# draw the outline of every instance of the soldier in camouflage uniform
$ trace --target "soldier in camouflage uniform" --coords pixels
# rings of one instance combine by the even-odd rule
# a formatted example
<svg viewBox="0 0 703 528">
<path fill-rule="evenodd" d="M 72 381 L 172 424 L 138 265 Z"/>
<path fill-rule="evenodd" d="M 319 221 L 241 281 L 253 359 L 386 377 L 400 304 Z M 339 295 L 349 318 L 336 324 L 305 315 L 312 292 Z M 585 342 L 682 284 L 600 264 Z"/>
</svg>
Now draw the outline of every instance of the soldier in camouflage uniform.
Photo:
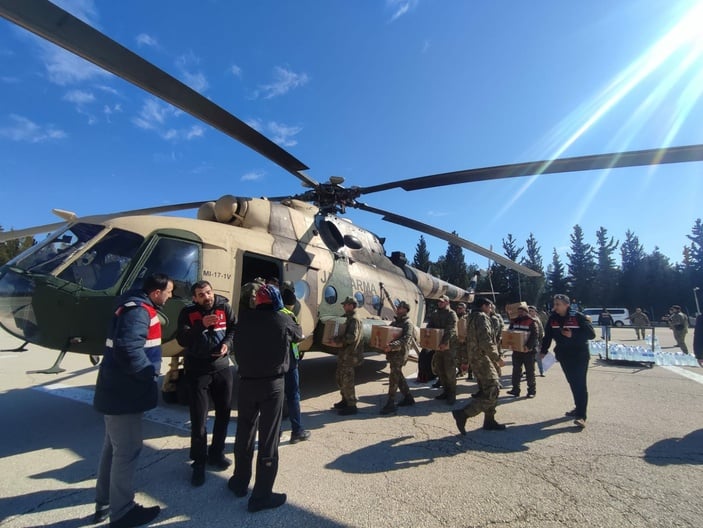
<svg viewBox="0 0 703 528">
<path fill-rule="evenodd" d="M 645 328 L 651 325 L 650 321 L 647 315 L 638 307 L 635 312 L 629 318 L 632 324 L 635 328 L 637 340 L 645 338 Z"/>
<path fill-rule="evenodd" d="M 456 349 L 456 334 L 457 314 L 449 307 L 449 299 L 445 294 L 438 299 L 438 308 L 430 316 L 427 328 L 438 328 L 444 330 L 442 338 L 439 347 L 435 352 L 436 363 L 435 364 L 441 385 L 445 390 L 434 399 L 446 400 L 447 404 L 453 404 L 456 400 L 456 373 L 454 352 Z"/>
<path fill-rule="evenodd" d="M 390 342 L 384 349 L 386 353 L 390 368 L 389 383 L 388 400 L 385 406 L 381 409 L 380 414 L 385 415 L 393 413 L 397 411 L 397 406 L 409 406 L 415 403 L 406 380 L 403 374 L 402 369 L 408 359 L 410 345 L 414 337 L 414 326 L 407 315 L 411 307 L 404 301 L 400 301 L 396 307 L 396 317 L 390 326 L 403 329 L 400 337 Z M 394 399 L 398 388 L 404 397 L 396 406 Z"/>
<path fill-rule="evenodd" d="M 688 354 L 688 349 L 685 340 L 688 329 L 688 318 L 685 314 L 681 312 L 681 308 L 678 304 L 671 307 L 672 312 L 668 320 L 668 323 L 673 332 L 674 337 L 676 341 L 677 346 L 681 349 L 683 353 Z"/>
<path fill-rule="evenodd" d="M 467 375 L 469 369 L 468 354 L 466 350 L 466 345 L 465 336 L 459 337 L 457 330 L 457 344 L 455 352 L 457 372 L 456 376 L 461 377 Z M 466 304 L 462 302 L 457 304 L 455 311 L 457 315 L 457 329 L 463 320 L 467 320 Z"/>
<path fill-rule="evenodd" d="M 467 331 L 467 343 L 469 358 L 482 391 L 481 395 L 472 399 L 469 404 L 459 410 L 452 411 L 458 430 L 462 435 L 466 434 L 465 425 L 468 418 L 484 413 L 483 429 L 490 430 L 504 430 L 506 425 L 496 422 L 495 417 L 499 386 L 499 378 L 495 366 L 496 362 L 502 366 L 503 361 L 498 354 L 489 315 L 490 307 L 490 300 L 483 298 L 478 298 L 468 320 Z"/>
<path fill-rule="evenodd" d="M 537 329 L 537 334 L 538 340 L 536 354 L 536 361 L 540 376 L 544 378 L 544 371 L 542 361 L 542 357 L 540 353 L 541 343 L 544 337 L 544 327 L 539 315 L 538 311 L 536 307 L 531 304 L 528 308 L 528 312 L 530 316 L 534 319 Z"/>
<path fill-rule="evenodd" d="M 347 297 L 342 303 L 346 318 L 346 326 L 344 335 L 335 338 L 344 345 L 337 355 L 337 362 L 336 379 L 342 399 L 333 405 L 340 415 L 352 415 L 357 413 L 354 374 L 354 368 L 360 364 L 363 359 L 362 326 L 362 322 L 356 314 L 357 301 L 352 297 Z"/>
</svg>

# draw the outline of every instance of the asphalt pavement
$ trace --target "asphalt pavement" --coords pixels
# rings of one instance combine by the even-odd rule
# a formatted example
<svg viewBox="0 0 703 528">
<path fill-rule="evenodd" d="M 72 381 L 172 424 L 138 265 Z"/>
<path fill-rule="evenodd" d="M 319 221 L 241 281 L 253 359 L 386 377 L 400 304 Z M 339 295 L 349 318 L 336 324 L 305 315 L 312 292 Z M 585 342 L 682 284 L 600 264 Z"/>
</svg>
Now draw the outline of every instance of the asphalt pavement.
<svg viewBox="0 0 703 528">
<path fill-rule="evenodd" d="M 188 413 L 184 406 L 161 404 L 145 421 L 145 443 L 136 478 L 137 500 L 146 505 L 159 504 L 164 509 L 152 526 L 333 527 L 558 527 L 604 527 L 701 526 L 703 515 L 700 493 L 703 488 L 703 368 L 654 366 L 609 363 L 593 357 L 589 373 L 589 421 L 582 432 L 563 413 L 573 407 L 570 392 L 558 363 L 537 381 L 536 399 L 500 397 L 497 419 L 509 425 L 506 431 L 482 431 L 480 418 L 469 419 L 466 437 L 458 434 L 448 405 L 434 398 L 439 390 L 409 380 L 417 404 L 388 417 L 378 413 L 386 398 L 388 369 L 383 355 L 369 355 L 357 372 L 358 416 L 340 417 L 329 409 L 339 398 L 334 379 L 335 357 L 313 352 L 304 358 L 301 370 L 303 425 L 313 432 L 310 440 L 291 445 L 287 420 L 280 452 L 280 469 L 274 490 L 288 493 L 288 502 L 279 509 L 250 514 L 246 510 L 246 499 L 235 498 L 225 486 L 231 472 L 208 472 L 205 485 L 194 489 L 190 484 Z M 69 527 L 88 526 L 93 511 L 95 476 L 103 434 L 102 417 L 91 408 L 92 394 L 97 370 L 84 355 L 68 354 L 62 365 L 67 371 L 58 375 L 26 374 L 31 370 L 49 367 L 57 353 L 29 345 L 27 352 L 0 352 L 0 526 L 7 528 L 36 526 Z M 459 379 L 457 408 L 476 390 L 475 383 Z M 634 345 L 632 329 L 613 329 L 613 340 Z M 4 333 L 0 338 L 0 348 L 15 348 L 20 342 Z M 670 330 L 656 332 L 664 348 L 674 345 Z M 226 451 L 231 455 L 237 415 L 234 411 Z M 412 378 L 417 365 L 409 362 L 405 374 Z M 510 366 L 504 368 L 504 384 L 509 387 Z"/>
</svg>

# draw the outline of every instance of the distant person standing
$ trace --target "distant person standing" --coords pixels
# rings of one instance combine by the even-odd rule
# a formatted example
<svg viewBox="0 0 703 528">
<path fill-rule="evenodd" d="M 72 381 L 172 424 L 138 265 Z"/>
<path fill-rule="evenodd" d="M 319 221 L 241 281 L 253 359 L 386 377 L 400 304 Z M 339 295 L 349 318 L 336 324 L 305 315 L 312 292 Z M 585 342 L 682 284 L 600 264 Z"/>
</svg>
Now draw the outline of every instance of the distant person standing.
<svg viewBox="0 0 703 528">
<path fill-rule="evenodd" d="M 224 456 L 225 441 L 230 418 L 233 380 L 228 353 L 232 350 L 232 345 L 235 321 L 232 309 L 227 298 L 214 293 L 211 284 L 203 279 L 191 285 L 192 304 L 181 309 L 178 321 L 177 341 L 184 349 L 184 361 L 189 397 L 191 432 L 190 457 L 193 461 L 191 482 L 192 486 L 201 486 L 205 480 L 205 467 L 206 463 L 220 470 L 226 470 L 232 462 Z M 211 445 L 207 449 L 207 419 L 210 396 L 215 408 L 215 417 Z"/>
<path fill-rule="evenodd" d="M 409 406 L 415 403 L 414 399 L 402 371 L 403 366 L 407 363 L 411 343 L 414 338 L 414 326 L 407 315 L 410 309 L 409 303 L 401 300 L 396 307 L 396 316 L 390 326 L 402 329 L 401 336 L 390 342 L 385 348 L 390 369 L 389 380 L 388 401 L 379 413 L 383 415 L 391 414 L 397 411 L 397 406 Z M 396 405 L 395 400 L 395 394 L 399 389 L 404 398 Z"/>
<path fill-rule="evenodd" d="M 297 342 L 292 342 L 290 350 L 290 366 L 285 376 L 285 394 L 288 410 L 288 415 L 291 426 L 291 434 L 290 443 L 295 444 L 299 442 L 308 440 L 312 433 L 302 427 L 301 411 L 300 406 L 299 363 L 302 358 L 302 356 Z M 284 306 L 281 311 L 289 315 L 297 325 L 296 304 L 299 311 L 299 305 L 295 293 L 295 287 L 293 283 L 289 281 L 284 281 L 281 293 Z"/>
<path fill-rule="evenodd" d="M 468 316 L 465 302 L 461 302 L 457 304 L 455 312 L 457 316 L 457 335 L 456 358 L 457 373 L 455 377 L 460 378 L 464 376 L 468 376 L 469 369 L 468 360 L 468 354 L 466 348 L 466 342 L 465 329 L 463 335 L 459 335 L 459 325 L 464 325 L 464 329 Z"/>
<path fill-rule="evenodd" d="M 95 388 L 94 406 L 97 411 L 104 415 L 105 435 L 96 484 L 96 509 L 92 523 L 99 523 L 110 517 L 110 527 L 125 528 L 147 524 L 157 517 L 160 511 L 160 506 L 144 507 L 135 503 L 133 481 L 139 455 L 143 445 L 142 421 L 144 412 L 157 407 L 158 397 L 157 381 L 161 365 L 161 325 L 157 313 L 158 308 L 162 307 L 172 295 L 174 283 L 164 274 L 155 274 L 146 278 L 141 290 L 129 292 L 119 299 L 109 328 L 104 355 L 101 363 Z"/>
<path fill-rule="evenodd" d="M 681 308 L 678 304 L 671 307 L 672 312 L 668 320 L 668 323 L 673 332 L 676 344 L 685 354 L 689 353 L 685 340 L 688 330 L 688 318 L 685 314 L 681 312 Z"/>
<path fill-rule="evenodd" d="M 352 297 L 347 297 L 342 303 L 346 318 L 344 334 L 336 338 L 343 346 L 337 356 L 336 380 L 341 394 L 341 400 L 333 405 L 338 410 L 338 414 L 345 416 L 358 413 L 355 389 L 355 374 L 354 369 L 363 361 L 363 327 L 362 322 L 356 313 L 357 301 Z"/>
<path fill-rule="evenodd" d="M 650 320 L 646 314 L 638 307 L 633 314 L 629 318 L 636 331 L 636 336 L 637 340 L 645 338 L 645 329 L 651 326 Z"/>
<path fill-rule="evenodd" d="M 427 328 L 443 329 L 443 333 L 439 346 L 435 351 L 434 360 L 439 378 L 439 382 L 444 390 L 434 399 L 446 400 L 446 404 L 453 404 L 456 400 L 456 362 L 454 354 L 456 349 L 456 337 L 457 315 L 450 307 L 449 296 L 443 295 L 437 300 L 437 309 L 430 314 Z"/>
<path fill-rule="evenodd" d="M 611 338 L 611 328 L 614 323 L 612 316 L 607 309 L 603 309 L 598 319 L 598 324 L 601 328 L 601 338 L 609 341 Z"/>
<path fill-rule="evenodd" d="M 255 512 L 281 506 L 287 499 L 285 494 L 272 492 L 279 465 L 278 449 L 284 397 L 284 376 L 289 367 L 291 343 L 300 341 L 302 337 L 301 329 L 290 316 L 282 312 L 283 304 L 279 291 L 271 285 L 262 285 L 256 290 L 255 309 L 241 311 L 235 329 L 233 347 L 239 375 L 237 431 L 234 448 L 235 465 L 233 476 L 229 479 L 228 488 L 238 497 L 246 497 L 252 474 L 253 454 L 258 431 L 258 448 L 255 483 L 248 504 L 248 511 Z"/>
<path fill-rule="evenodd" d="M 530 317 L 534 318 L 537 329 L 537 348 L 535 356 L 538 369 L 540 377 L 544 377 L 544 370 L 540 353 L 541 345 L 544 335 L 544 327 L 541 319 L 538 312 L 537 307 L 530 305 L 528 308 L 528 312 Z"/>
<path fill-rule="evenodd" d="M 572 309 L 570 305 L 569 297 L 562 294 L 556 294 L 553 299 L 554 308 L 545 327 L 545 333 L 540 352 L 544 356 L 548 351 L 553 340 L 555 344 L 555 355 L 561 366 L 571 390 L 575 405 L 574 409 L 567 412 L 566 416 L 573 417 L 576 425 L 580 428 L 586 428 L 588 398 L 587 383 L 587 373 L 590 357 L 588 341 L 595 338 L 595 332 L 591 323 L 585 315 Z"/>
</svg>

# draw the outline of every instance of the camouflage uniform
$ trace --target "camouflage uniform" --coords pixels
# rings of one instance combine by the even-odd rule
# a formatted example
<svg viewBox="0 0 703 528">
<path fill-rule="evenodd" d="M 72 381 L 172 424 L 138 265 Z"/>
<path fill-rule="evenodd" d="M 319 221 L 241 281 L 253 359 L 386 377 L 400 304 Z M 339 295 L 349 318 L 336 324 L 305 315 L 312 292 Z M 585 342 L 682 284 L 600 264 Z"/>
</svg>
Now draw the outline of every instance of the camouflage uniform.
<svg viewBox="0 0 703 528">
<path fill-rule="evenodd" d="M 346 327 L 344 335 L 341 338 L 344 345 L 337 355 L 337 361 L 336 380 L 343 400 L 347 406 L 356 406 L 357 399 L 355 393 L 354 368 L 360 364 L 363 359 L 362 326 L 362 322 L 356 314 L 356 309 L 354 311 L 346 315 Z"/>
<path fill-rule="evenodd" d="M 501 357 L 502 359 L 501 339 L 504 326 L 504 322 L 501 316 L 495 312 L 491 312 L 490 317 L 490 321 L 492 328 L 493 335 L 496 346 L 497 351 L 499 358 L 494 362 L 495 366 L 499 379 L 502 375 L 502 370 L 498 362 Z"/>
<path fill-rule="evenodd" d="M 645 328 L 650 326 L 650 322 L 648 317 L 645 313 L 640 311 L 635 313 L 631 315 L 630 320 L 632 324 L 635 328 L 636 334 L 637 339 L 645 339 Z"/>
<path fill-rule="evenodd" d="M 435 350 L 433 361 L 442 387 L 444 391 L 437 399 L 447 399 L 449 403 L 454 403 L 456 396 L 455 357 L 454 353 L 456 349 L 456 331 L 457 315 L 448 305 L 443 308 L 439 308 L 433 312 L 430 316 L 427 328 L 438 328 L 444 330 L 440 345 L 447 345 L 449 348 L 445 350 Z"/>
<path fill-rule="evenodd" d="M 469 361 L 468 360 L 468 353 L 466 347 L 466 342 L 465 337 L 460 341 L 457 335 L 455 354 L 456 360 L 456 366 L 458 370 L 459 374 L 457 375 L 465 374 L 468 368 Z M 457 326 L 460 320 L 467 320 L 469 315 L 465 313 L 461 315 L 457 314 Z"/>
<path fill-rule="evenodd" d="M 407 315 L 396 317 L 390 326 L 402 329 L 403 333 L 399 338 L 390 342 L 389 345 L 391 351 L 387 353 L 387 357 L 390 369 L 389 382 L 389 401 L 393 400 L 398 389 L 406 397 L 410 397 L 410 390 L 401 368 L 406 364 L 408 357 L 411 342 L 414 337 L 414 326 Z"/>
<path fill-rule="evenodd" d="M 544 326 L 539 317 L 533 317 L 537 330 L 537 335 L 538 341 L 536 347 L 536 353 L 535 357 L 540 376 L 544 376 L 544 372 L 540 350 L 542 341 L 544 337 Z"/>
<path fill-rule="evenodd" d="M 479 396 L 475 397 L 462 409 L 453 413 L 461 432 L 466 419 L 485 412 L 484 423 L 484 428 L 491 429 L 496 424 L 495 419 L 496 408 L 499 389 L 499 378 L 495 365 L 500 359 L 495 342 L 491 321 L 489 316 L 481 311 L 473 310 L 469 317 L 467 327 L 467 343 L 469 359 L 482 392 Z"/>
<path fill-rule="evenodd" d="M 685 340 L 688 329 L 688 320 L 687 316 L 679 311 L 674 311 L 667 321 L 672 330 L 677 346 L 686 354 L 688 354 L 688 349 Z"/>
</svg>

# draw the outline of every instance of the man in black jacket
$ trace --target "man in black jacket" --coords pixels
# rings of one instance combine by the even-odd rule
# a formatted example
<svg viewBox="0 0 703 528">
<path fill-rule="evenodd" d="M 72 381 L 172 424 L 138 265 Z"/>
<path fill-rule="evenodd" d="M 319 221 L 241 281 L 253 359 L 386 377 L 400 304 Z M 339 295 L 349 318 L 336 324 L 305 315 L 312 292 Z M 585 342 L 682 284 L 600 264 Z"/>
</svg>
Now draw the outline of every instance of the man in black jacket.
<svg viewBox="0 0 703 528">
<path fill-rule="evenodd" d="M 219 470 L 226 470 L 231 463 L 224 455 L 224 449 L 231 409 L 232 381 L 228 353 L 231 349 L 234 331 L 234 317 L 228 299 L 213 292 L 211 284 L 202 279 L 191 286 L 193 304 L 183 308 L 179 316 L 177 338 L 179 344 L 184 347 L 185 370 L 189 393 L 191 428 L 190 457 L 193 461 L 192 485 L 199 486 L 205 482 L 205 462 Z M 211 445 L 208 452 L 206 423 L 209 407 L 210 394 L 216 411 Z"/>
<path fill-rule="evenodd" d="M 241 309 L 235 330 L 233 347 L 239 375 L 237 432 L 234 449 L 235 465 L 234 473 L 227 485 L 237 497 L 245 497 L 252 474 L 253 453 L 258 421 L 258 452 L 255 484 L 248 504 L 248 511 L 253 512 L 278 507 L 286 502 L 286 494 L 272 492 L 278 468 L 278 447 L 284 397 L 284 376 L 289 367 L 291 343 L 302 340 L 302 330 L 289 315 L 279 310 L 283 307 L 280 292 L 273 285 L 262 285 L 256 292 L 256 308 L 252 310 Z"/>
</svg>

